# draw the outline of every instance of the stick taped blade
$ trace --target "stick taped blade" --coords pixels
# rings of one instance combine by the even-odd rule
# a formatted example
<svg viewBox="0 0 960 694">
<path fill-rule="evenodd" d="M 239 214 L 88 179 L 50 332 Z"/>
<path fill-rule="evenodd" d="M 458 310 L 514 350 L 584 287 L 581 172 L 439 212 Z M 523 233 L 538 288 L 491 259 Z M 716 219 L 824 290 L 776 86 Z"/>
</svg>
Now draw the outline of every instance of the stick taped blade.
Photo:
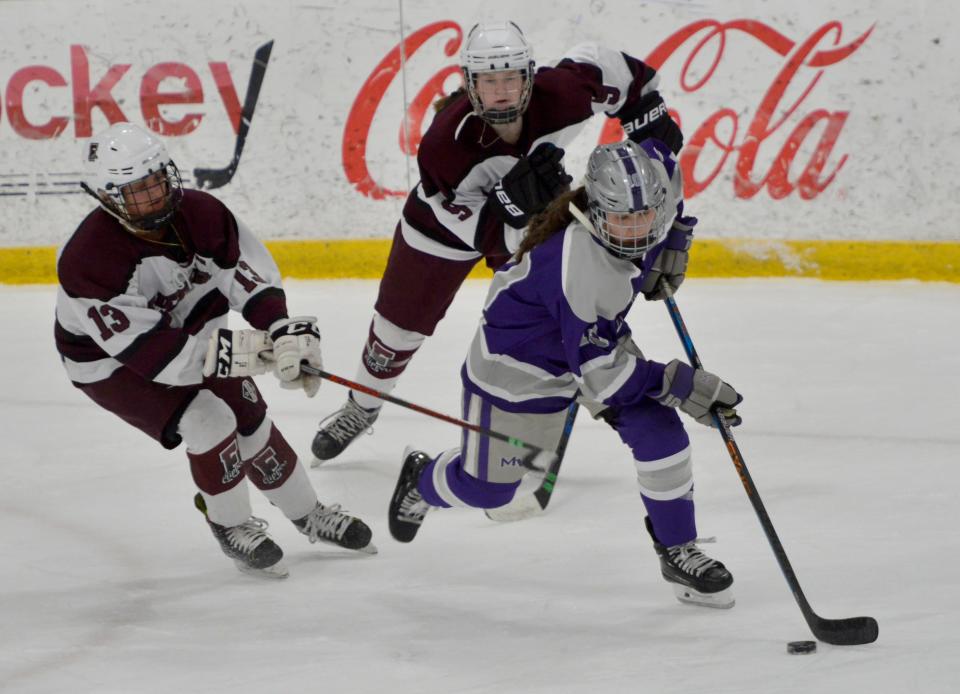
<svg viewBox="0 0 960 694">
<path fill-rule="evenodd" d="M 511 502 L 504 506 L 491 509 L 486 509 L 485 513 L 489 519 L 499 522 L 513 522 L 526 519 L 540 514 L 543 510 L 536 498 L 533 494 L 524 494 L 514 498 Z"/>
</svg>

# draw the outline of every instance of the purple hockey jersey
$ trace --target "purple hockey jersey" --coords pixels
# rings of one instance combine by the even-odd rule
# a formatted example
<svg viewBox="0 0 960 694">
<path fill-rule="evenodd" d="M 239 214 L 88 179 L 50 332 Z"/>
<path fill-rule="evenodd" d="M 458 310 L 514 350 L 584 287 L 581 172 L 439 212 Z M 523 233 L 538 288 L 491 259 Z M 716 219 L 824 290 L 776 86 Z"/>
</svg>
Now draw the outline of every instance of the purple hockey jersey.
<svg viewBox="0 0 960 694">
<path fill-rule="evenodd" d="M 613 256 L 581 223 L 573 222 L 523 256 L 520 261 L 507 264 L 494 275 L 480 323 L 461 372 L 464 388 L 489 400 L 502 410 L 518 412 L 554 412 L 566 407 L 579 390 L 585 397 L 614 406 L 626 406 L 661 390 L 664 364 L 646 360 L 633 342 L 625 319 L 638 293 L 643 274 L 639 264 Z M 682 180 L 673 155 L 661 142 L 647 141 L 641 144 L 654 160 L 664 166 L 671 181 L 671 191 L 678 213 L 682 210 Z"/>
</svg>

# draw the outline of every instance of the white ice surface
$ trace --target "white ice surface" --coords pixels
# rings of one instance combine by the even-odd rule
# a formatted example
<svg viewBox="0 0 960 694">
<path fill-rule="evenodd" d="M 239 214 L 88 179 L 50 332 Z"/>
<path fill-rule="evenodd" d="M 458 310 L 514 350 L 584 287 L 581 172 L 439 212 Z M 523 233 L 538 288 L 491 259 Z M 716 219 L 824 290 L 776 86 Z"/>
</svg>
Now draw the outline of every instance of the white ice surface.
<svg viewBox="0 0 960 694">
<path fill-rule="evenodd" d="M 373 558 L 310 544 L 255 492 L 254 505 L 288 555 L 289 580 L 268 582 L 241 575 L 221 553 L 191 502 L 193 487 L 182 450 L 169 452 L 97 407 L 67 382 L 52 345 L 53 288 L 0 288 L 3 447 L 0 492 L 0 690 L 12 692 L 315 692 L 328 693 L 569 692 L 855 692 L 913 694 L 960 691 L 957 511 L 960 474 L 960 287 L 940 284 L 689 280 L 677 298 L 702 359 L 745 395 L 737 441 L 813 608 L 827 618 L 873 615 L 881 624 L 878 643 L 855 647 L 820 646 L 815 656 L 787 656 L 785 642 L 810 637 L 717 432 L 689 423 L 695 454 L 699 531 L 720 541 L 706 548 L 734 571 L 737 605 L 729 612 L 682 606 L 663 581 L 645 531 L 629 453 L 607 427 L 580 415 L 554 499 L 545 516 L 500 526 L 473 510 L 433 511 L 414 544 L 400 546 L 387 534 L 386 509 L 405 443 L 436 453 L 458 442 L 457 429 L 388 404 L 375 428 L 337 460 L 309 473 L 324 500 L 340 502 L 371 524 L 381 553 Z M 475 326 L 487 284 L 471 281 L 411 366 L 395 394 L 453 415 L 459 412 L 459 365 Z M 352 378 L 370 317 L 375 282 L 290 282 L 291 311 L 320 314 L 327 369 Z M 305 457 L 317 420 L 341 404 L 346 391 L 328 382 L 314 401 L 280 389 L 267 376 L 260 380 L 278 426 Z M 664 307 L 642 304 L 629 317 L 638 342 L 650 359 L 683 357 Z"/>
</svg>

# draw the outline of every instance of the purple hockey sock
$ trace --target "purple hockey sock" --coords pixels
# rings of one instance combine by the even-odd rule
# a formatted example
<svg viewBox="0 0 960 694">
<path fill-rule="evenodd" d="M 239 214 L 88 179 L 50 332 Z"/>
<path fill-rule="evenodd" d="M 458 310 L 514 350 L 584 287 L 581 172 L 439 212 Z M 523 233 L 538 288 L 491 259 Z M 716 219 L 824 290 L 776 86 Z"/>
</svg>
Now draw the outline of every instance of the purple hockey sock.
<svg viewBox="0 0 960 694">
<path fill-rule="evenodd" d="M 688 542 L 695 539 L 697 534 L 693 499 L 684 497 L 667 501 L 653 500 L 641 494 L 642 500 L 649 516 L 656 535 L 661 544 L 670 547 Z"/>
<path fill-rule="evenodd" d="M 449 508 L 450 504 L 446 503 L 439 495 L 436 490 L 433 480 L 434 469 L 436 465 L 437 459 L 436 458 L 421 471 L 418 483 L 418 490 L 425 501 L 432 506 Z"/>
<path fill-rule="evenodd" d="M 460 503 L 467 506 L 486 509 L 500 507 L 510 502 L 521 482 L 507 483 L 496 483 L 483 480 L 471 476 L 462 469 L 461 458 L 458 456 L 445 466 L 446 485 Z M 441 497 L 433 481 L 437 459 L 425 467 L 420 476 L 418 484 L 418 490 L 426 502 L 434 506 L 447 507 L 452 505 Z"/>
</svg>

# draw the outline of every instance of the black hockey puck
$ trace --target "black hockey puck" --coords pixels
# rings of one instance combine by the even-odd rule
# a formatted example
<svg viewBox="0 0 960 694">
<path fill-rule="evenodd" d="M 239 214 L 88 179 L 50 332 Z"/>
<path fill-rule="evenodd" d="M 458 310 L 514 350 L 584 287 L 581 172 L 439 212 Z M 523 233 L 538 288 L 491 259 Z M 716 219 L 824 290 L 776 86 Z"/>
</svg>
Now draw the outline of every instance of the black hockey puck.
<svg viewBox="0 0 960 694">
<path fill-rule="evenodd" d="M 788 642 L 787 647 L 787 652 L 790 654 L 806 654 L 815 653 L 817 649 L 816 641 L 795 641 L 793 642 Z"/>
</svg>

